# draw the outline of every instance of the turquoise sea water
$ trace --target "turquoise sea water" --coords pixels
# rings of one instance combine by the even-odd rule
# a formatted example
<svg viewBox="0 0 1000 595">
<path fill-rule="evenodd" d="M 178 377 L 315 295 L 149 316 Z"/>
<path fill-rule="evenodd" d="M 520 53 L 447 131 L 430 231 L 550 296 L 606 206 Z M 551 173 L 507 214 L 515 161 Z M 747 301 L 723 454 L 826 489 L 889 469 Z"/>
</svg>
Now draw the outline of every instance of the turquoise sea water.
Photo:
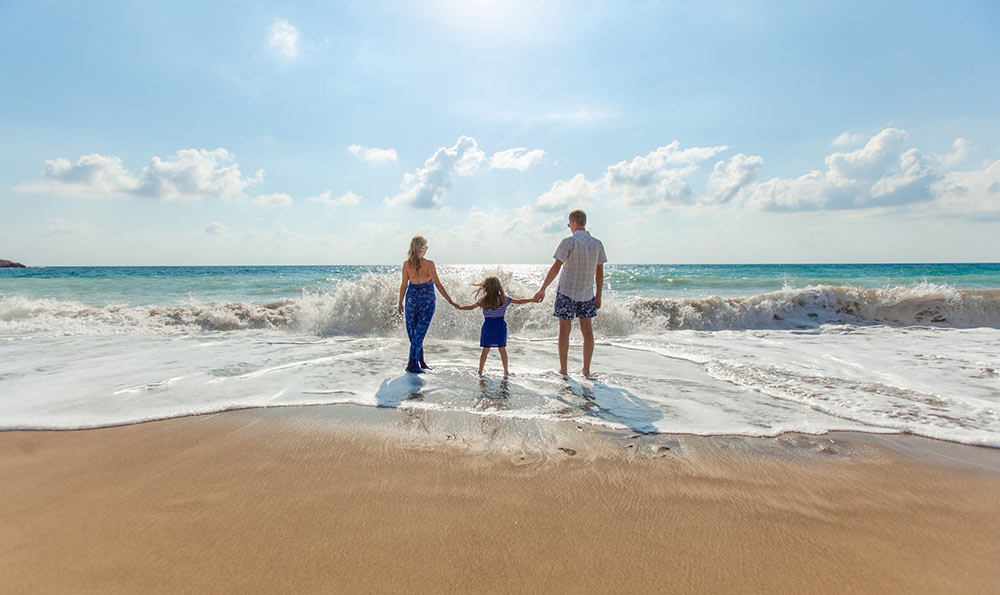
<svg viewBox="0 0 1000 595">
<path fill-rule="evenodd" d="M 74 301 L 94 306 L 110 304 L 167 305 L 190 299 L 206 302 L 265 302 L 328 290 L 343 281 L 357 281 L 365 275 L 390 275 L 398 273 L 398 265 L 352 266 L 85 267 L 47 267 L 20 269 L 0 269 L 0 297 L 48 298 Z M 606 270 L 606 288 L 610 295 L 653 298 L 745 297 L 787 289 L 821 285 L 867 289 L 914 287 L 924 284 L 943 285 L 958 289 L 1000 289 L 1000 263 L 956 263 L 949 264 L 641 265 L 607 265 Z M 449 265 L 439 263 L 443 276 L 453 273 L 462 278 L 505 270 L 527 284 L 541 281 L 546 265 Z"/>
<path fill-rule="evenodd" d="M 646 433 L 776 435 L 788 431 L 818 433 L 836 430 L 908 433 L 1000 448 L 1000 264 L 655 265 L 607 265 L 603 304 L 594 323 L 596 377 L 582 378 L 578 330 L 571 336 L 570 379 L 555 374 L 557 325 L 553 319 L 554 287 L 542 303 L 518 305 L 507 311 L 511 378 L 496 380 L 496 361 L 487 362 L 487 378 L 476 375 L 482 313 L 455 310 L 440 299 L 425 346 L 432 373 L 417 377 L 403 373 L 409 341 L 396 307 L 400 289 L 399 266 L 57 267 L 0 270 L 0 430 L 89 428 L 250 407 L 344 404 L 400 408 L 421 416 L 445 413 L 488 418 L 492 428 L 512 419 L 585 423 Z M 452 265 L 438 262 L 441 280 L 457 302 L 472 303 L 472 283 L 496 273 L 512 297 L 533 296 L 548 269 L 547 265 Z"/>
</svg>

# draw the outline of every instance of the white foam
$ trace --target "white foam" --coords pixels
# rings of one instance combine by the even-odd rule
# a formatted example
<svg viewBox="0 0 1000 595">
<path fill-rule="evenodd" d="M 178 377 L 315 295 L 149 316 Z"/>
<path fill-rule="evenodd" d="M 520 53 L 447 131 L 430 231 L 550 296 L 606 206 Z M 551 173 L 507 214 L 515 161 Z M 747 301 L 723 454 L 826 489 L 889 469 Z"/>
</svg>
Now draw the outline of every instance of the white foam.
<svg viewBox="0 0 1000 595">
<path fill-rule="evenodd" d="M 599 340 L 594 367 L 605 372 L 595 380 L 566 381 L 551 372 L 556 366 L 551 291 L 545 304 L 512 306 L 508 314 L 512 376 L 504 386 L 476 377 L 480 313 L 456 311 L 440 300 L 427 342 L 428 358 L 436 370 L 420 380 L 402 373 L 407 347 L 402 321 L 395 311 L 399 278 L 387 275 L 368 275 L 358 280 L 340 282 L 326 290 L 266 304 L 240 303 L 205 304 L 192 300 L 170 306 L 87 305 L 76 302 L 8 296 L 0 298 L 0 429 L 60 429 L 98 427 L 240 408 L 345 403 L 418 409 L 432 415 L 457 412 L 501 419 L 566 419 L 641 432 L 771 435 L 786 431 L 821 432 L 836 430 L 907 432 L 946 440 L 1000 447 L 1000 329 L 996 291 L 961 291 L 938 285 L 873 290 L 825 286 L 785 290 L 746 298 L 648 299 L 608 295 L 594 326 Z M 507 291 L 521 298 L 533 294 L 531 280 L 501 271 Z M 459 302 L 471 302 L 469 279 L 445 277 L 446 287 Z M 579 369 L 579 336 L 574 334 L 570 368 Z M 498 362 L 491 359 L 487 366 L 496 374 Z"/>
</svg>

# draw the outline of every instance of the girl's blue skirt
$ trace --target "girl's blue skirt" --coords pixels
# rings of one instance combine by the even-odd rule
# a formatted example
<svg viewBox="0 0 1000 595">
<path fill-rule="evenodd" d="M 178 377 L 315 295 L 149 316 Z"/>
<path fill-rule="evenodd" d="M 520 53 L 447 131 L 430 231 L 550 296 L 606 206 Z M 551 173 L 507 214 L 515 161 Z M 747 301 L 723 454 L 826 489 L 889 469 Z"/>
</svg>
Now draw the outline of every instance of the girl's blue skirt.
<svg viewBox="0 0 1000 595">
<path fill-rule="evenodd" d="M 507 341 L 507 324 L 503 318 L 491 318 L 484 321 L 482 328 L 480 347 L 506 347 Z"/>
</svg>

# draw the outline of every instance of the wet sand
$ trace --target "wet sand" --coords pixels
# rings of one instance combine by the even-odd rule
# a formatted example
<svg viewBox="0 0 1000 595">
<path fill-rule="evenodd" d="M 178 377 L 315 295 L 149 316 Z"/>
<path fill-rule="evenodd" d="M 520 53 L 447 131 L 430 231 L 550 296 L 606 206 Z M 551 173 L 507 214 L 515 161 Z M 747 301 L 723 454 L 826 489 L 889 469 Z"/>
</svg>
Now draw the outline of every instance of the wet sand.
<svg viewBox="0 0 1000 595">
<path fill-rule="evenodd" d="M 0 575 L 5 592 L 481 592 L 598 592 L 636 590 L 662 592 L 987 593 L 1000 589 L 1000 452 L 918 439 L 847 434 L 746 439 L 612 434 L 565 424 L 535 428 L 538 441 L 482 440 L 491 430 L 485 417 L 468 437 L 459 430 L 427 432 L 426 420 L 408 418 L 397 411 L 375 411 L 379 424 L 324 422 L 320 407 L 271 411 L 245 411 L 96 430 L 0 433 Z"/>
</svg>

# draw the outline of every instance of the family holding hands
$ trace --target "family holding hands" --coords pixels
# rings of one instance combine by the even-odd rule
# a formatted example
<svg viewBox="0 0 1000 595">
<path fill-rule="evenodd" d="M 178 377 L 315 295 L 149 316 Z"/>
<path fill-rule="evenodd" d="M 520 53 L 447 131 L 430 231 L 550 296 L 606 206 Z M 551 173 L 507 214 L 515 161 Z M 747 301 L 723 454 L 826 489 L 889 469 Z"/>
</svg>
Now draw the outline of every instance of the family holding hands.
<svg viewBox="0 0 1000 595">
<path fill-rule="evenodd" d="M 549 285 L 559 276 L 553 316 L 559 319 L 559 374 L 567 376 L 567 359 L 572 319 L 578 318 L 583 341 L 583 375 L 589 377 L 594 344 L 592 321 L 601 305 L 603 282 L 603 265 L 607 260 L 603 244 L 586 231 L 587 216 L 582 210 L 574 210 L 569 215 L 568 227 L 573 234 L 562 240 L 554 255 L 554 260 L 538 292 L 529 299 L 516 299 L 507 295 L 497 276 L 488 276 L 475 286 L 475 304 L 461 305 L 452 300 L 440 281 L 433 261 L 424 258 L 428 247 L 427 239 L 419 235 L 412 238 L 407 259 L 402 265 L 402 280 L 399 293 L 398 312 L 403 315 L 410 344 L 407 372 L 421 374 L 430 367 L 424 361 L 423 342 L 435 310 L 435 286 L 449 304 L 461 310 L 482 309 L 484 320 L 481 332 L 481 353 L 478 373 L 482 374 L 490 349 L 495 347 L 499 351 L 505 375 L 508 375 L 506 310 L 512 304 L 523 304 L 542 301 Z"/>
</svg>

